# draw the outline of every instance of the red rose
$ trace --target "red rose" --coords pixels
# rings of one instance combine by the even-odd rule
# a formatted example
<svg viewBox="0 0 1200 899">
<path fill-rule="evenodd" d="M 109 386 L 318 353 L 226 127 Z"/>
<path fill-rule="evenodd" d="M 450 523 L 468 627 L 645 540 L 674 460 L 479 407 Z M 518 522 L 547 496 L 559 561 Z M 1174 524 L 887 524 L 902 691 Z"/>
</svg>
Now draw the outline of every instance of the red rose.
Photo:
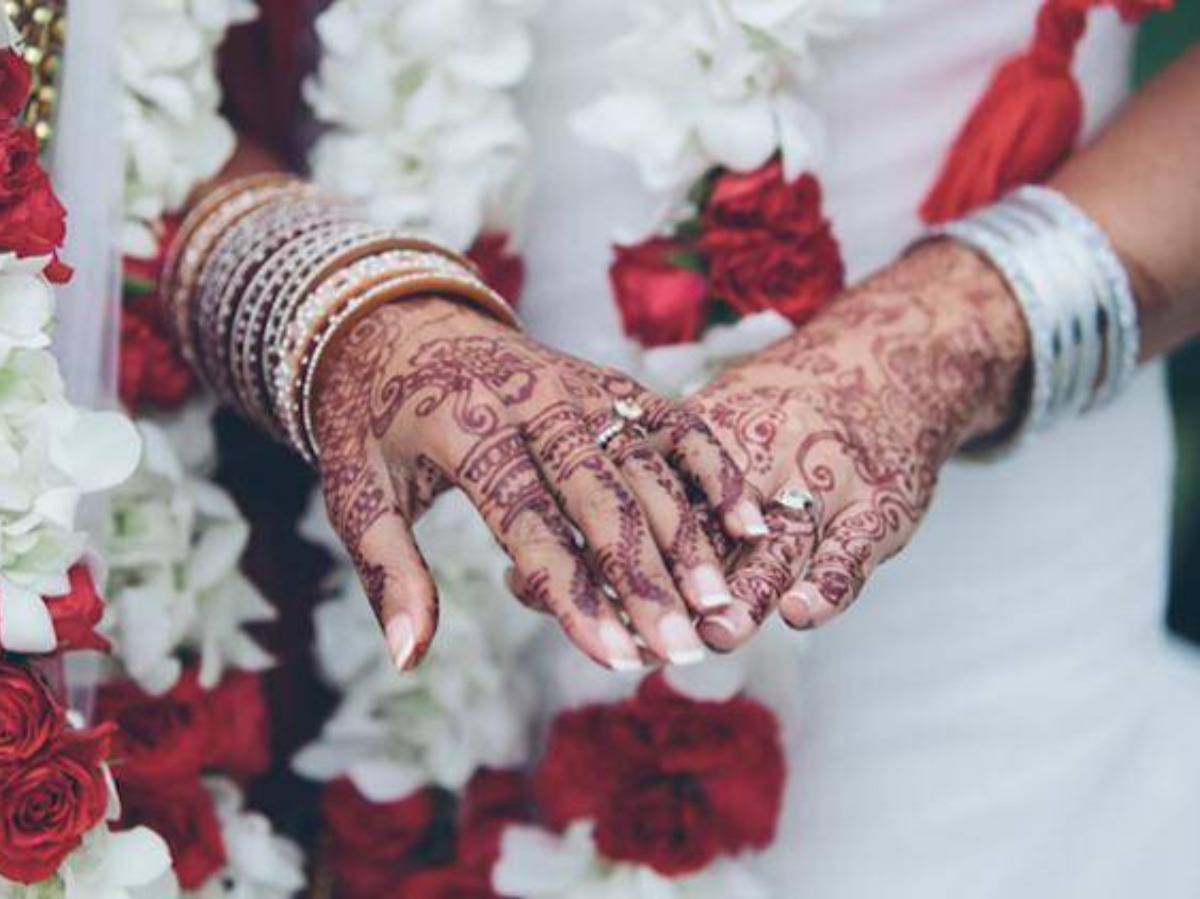
<svg viewBox="0 0 1200 899">
<path fill-rule="evenodd" d="M 227 858 L 219 821 L 211 796 L 198 777 L 187 780 L 177 780 L 168 785 L 145 786 L 121 783 L 122 812 L 121 827 L 129 829 L 139 826 L 148 827 L 161 836 L 168 845 L 179 882 L 184 889 L 197 889 L 225 866 Z"/>
<path fill-rule="evenodd" d="M 59 650 L 89 649 L 107 652 L 112 648 L 109 641 L 95 631 L 104 612 L 104 603 L 97 591 L 91 571 L 85 563 L 73 565 L 69 572 L 70 593 L 56 597 L 44 597 L 53 622 Z"/>
<path fill-rule="evenodd" d="M 605 815 L 598 820 L 595 835 L 597 847 L 606 858 L 647 864 L 665 876 L 682 876 L 701 870 L 713 861 L 722 851 L 717 827 L 713 826 L 705 795 L 683 778 L 652 776 L 641 782 L 630 782 L 609 798 Z"/>
<path fill-rule="evenodd" d="M 20 256 L 53 256 L 64 240 L 66 212 L 53 190 L 49 179 L 39 163 L 37 140 L 31 131 L 15 123 L 0 129 L 0 250 L 10 251 Z M 70 272 L 62 265 L 53 263 L 46 273 L 60 280 Z"/>
<path fill-rule="evenodd" d="M 667 773 L 698 778 L 703 784 L 705 796 L 722 844 L 726 852 L 735 853 L 746 848 L 765 849 L 774 839 L 786 776 L 786 766 L 777 719 L 769 709 L 754 701 L 739 696 L 725 702 L 699 702 L 681 697 L 672 690 L 665 678 L 660 676 L 646 679 L 639 690 L 637 704 L 646 722 L 658 766 Z"/>
<path fill-rule="evenodd" d="M 330 845 L 331 860 L 343 893 L 347 896 L 374 899 L 396 882 L 397 878 L 411 869 L 418 850 L 429 834 L 435 815 L 435 804 L 432 792 L 424 790 L 404 799 L 386 803 L 371 803 L 348 778 L 339 778 L 325 788 L 322 803 L 323 816 Z"/>
<path fill-rule="evenodd" d="M 500 844 L 504 829 L 511 824 L 530 820 L 531 795 L 528 779 L 523 772 L 483 769 L 476 773 L 466 787 L 459 812 L 458 860 L 467 867 L 489 873 L 500 856 Z"/>
<path fill-rule="evenodd" d="M 29 67 L 19 54 L 10 48 L 0 52 L 0 111 L 8 118 L 14 118 L 21 114 L 29 98 L 32 79 Z"/>
<path fill-rule="evenodd" d="M 479 268 L 482 278 L 490 287 L 515 306 L 519 303 L 524 284 L 525 272 L 524 262 L 521 256 L 509 251 L 509 237 L 501 232 L 481 235 L 467 253 L 468 258 Z"/>
<path fill-rule="evenodd" d="M 677 260 L 687 250 L 679 241 L 658 236 L 635 246 L 615 246 L 616 257 L 610 268 L 610 279 L 626 333 L 648 348 L 695 341 L 701 333 L 708 309 L 709 285 L 704 276 L 681 265 Z"/>
<path fill-rule="evenodd" d="M 110 730 L 104 727 L 85 732 L 64 731 L 57 740 L 32 759 L 8 770 L 0 782 L 0 876 L 19 883 L 30 884 L 46 879 L 55 873 L 65 858 L 81 844 L 83 836 L 104 818 L 109 793 L 101 765 L 110 750 Z"/>
<path fill-rule="evenodd" d="M 122 309 L 122 325 L 119 374 L 119 394 L 126 409 L 136 411 L 149 405 L 168 410 L 178 407 L 190 397 L 196 386 L 194 375 L 178 351 L 163 322 L 157 296 L 149 295 L 125 303 Z"/>
<path fill-rule="evenodd" d="M 265 773 L 271 764 L 271 740 L 270 725 L 261 676 L 245 672 L 231 672 L 206 696 L 209 724 L 209 741 L 203 764 L 207 768 L 215 768 L 237 779 L 248 779 Z"/>
<path fill-rule="evenodd" d="M 777 721 L 766 708 L 741 696 L 727 702 L 701 702 L 676 694 L 660 676 L 646 681 L 636 697 L 614 705 L 589 707 L 561 714 L 554 722 L 545 756 L 536 773 L 535 787 L 540 809 L 550 825 L 560 828 L 577 819 L 595 820 L 597 845 L 607 858 L 644 864 L 668 876 L 684 875 L 705 867 L 719 855 L 766 847 L 774 837 L 785 777 L 784 758 Z"/>
<path fill-rule="evenodd" d="M 773 162 L 755 172 L 745 175 L 726 173 L 718 179 L 702 220 L 704 232 L 698 244 L 708 257 L 713 292 L 736 311 L 744 315 L 773 309 L 799 325 L 844 288 L 845 274 L 839 246 L 823 213 L 820 184 L 809 174 L 787 184 L 780 162 Z"/>
<path fill-rule="evenodd" d="M 57 738 L 63 730 L 65 722 L 65 711 L 39 676 L 24 665 L 0 658 L 0 778 L 12 764 L 29 759 Z"/>
<path fill-rule="evenodd" d="M 211 744 L 211 715 L 194 670 L 186 670 L 174 688 L 161 697 L 150 696 L 130 680 L 107 684 L 99 690 L 97 716 L 118 725 L 114 772 L 121 784 L 159 786 L 192 781 L 198 778 Z"/>
<path fill-rule="evenodd" d="M 492 888 L 489 876 L 479 872 L 455 868 L 441 868 L 419 872 L 404 879 L 388 897 L 396 899 L 497 899 L 497 895 Z"/>
<path fill-rule="evenodd" d="M 626 780 L 634 778 L 652 762 L 643 724 L 631 701 L 616 704 L 588 706 L 560 714 L 554 721 L 543 760 L 535 771 L 534 788 L 538 811 L 553 828 L 563 829 L 573 821 L 597 817 L 607 802 Z M 589 772 L 587 778 L 579 777 L 580 770 Z"/>
</svg>

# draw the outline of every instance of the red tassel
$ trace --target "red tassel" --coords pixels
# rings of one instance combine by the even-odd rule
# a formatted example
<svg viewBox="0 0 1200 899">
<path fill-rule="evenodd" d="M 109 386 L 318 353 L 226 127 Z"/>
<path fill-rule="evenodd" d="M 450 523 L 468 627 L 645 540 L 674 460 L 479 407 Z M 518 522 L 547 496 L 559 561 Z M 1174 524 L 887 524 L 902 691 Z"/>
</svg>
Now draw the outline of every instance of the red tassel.
<svg viewBox="0 0 1200 899">
<path fill-rule="evenodd" d="M 1030 49 L 1009 59 L 1001 67 L 954 142 L 939 179 L 921 207 L 921 214 L 927 223 L 945 222 L 993 201 L 1019 185 L 1043 180 L 1063 161 L 1073 148 L 1083 123 L 1083 99 L 1072 72 L 1075 50 L 1085 30 L 1087 4 L 1076 0 L 1047 0 L 1040 9 L 1035 37 Z"/>
<path fill-rule="evenodd" d="M 1124 21 L 1133 25 L 1152 13 L 1170 11 L 1178 0 L 1046 0 L 1039 12 L 1035 36 L 1030 49 L 1008 60 L 1000 69 L 953 144 L 938 180 L 920 209 L 926 223 L 945 222 L 994 201 L 1019 185 L 1046 180 L 1073 150 L 1083 123 L 1083 98 L 1072 72 L 1076 50 L 1086 28 L 1086 16 L 1093 8 L 1113 6 Z"/>
</svg>

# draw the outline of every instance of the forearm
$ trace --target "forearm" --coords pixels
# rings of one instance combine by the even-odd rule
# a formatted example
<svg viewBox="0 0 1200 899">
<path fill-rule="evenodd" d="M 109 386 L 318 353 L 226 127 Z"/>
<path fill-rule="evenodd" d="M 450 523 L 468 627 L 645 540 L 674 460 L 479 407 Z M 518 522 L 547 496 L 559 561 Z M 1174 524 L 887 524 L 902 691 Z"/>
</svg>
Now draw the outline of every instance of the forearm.
<svg viewBox="0 0 1200 899">
<path fill-rule="evenodd" d="M 1093 144 L 1075 154 L 1050 183 L 1091 215 L 1109 236 L 1129 271 L 1139 307 L 1144 360 L 1166 353 L 1200 332 L 1200 49 L 1192 51 L 1137 95 Z"/>
<path fill-rule="evenodd" d="M 245 177 L 258 174 L 283 173 L 287 171 L 285 164 L 271 152 L 252 140 L 241 136 L 233 155 L 217 175 L 199 185 L 188 199 L 185 210 L 189 210 L 211 193 L 224 185 Z"/>
</svg>

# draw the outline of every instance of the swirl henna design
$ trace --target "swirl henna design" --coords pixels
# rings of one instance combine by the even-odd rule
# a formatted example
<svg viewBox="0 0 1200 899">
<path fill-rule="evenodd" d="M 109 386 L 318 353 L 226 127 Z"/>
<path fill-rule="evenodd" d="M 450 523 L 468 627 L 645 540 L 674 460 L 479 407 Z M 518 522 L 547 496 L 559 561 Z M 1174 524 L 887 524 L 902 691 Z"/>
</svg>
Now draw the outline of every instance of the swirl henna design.
<svg viewBox="0 0 1200 899">
<path fill-rule="evenodd" d="M 561 355 L 474 311 L 445 300 L 433 298 L 379 308 L 351 326 L 322 363 L 316 383 L 314 428 L 330 518 L 357 564 L 399 666 L 416 665 L 433 636 L 437 603 L 433 581 L 409 529 L 442 490 L 462 488 L 513 561 L 523 599 L 554 613 L 571 639 L 590 657 L 615 669 L 643 666 L 642 644 L 653 657 L 688 663 L 704 653 L 691 616 L 715 608 L 714 595 L 732 600 L 714 549 L 685 485 L 693 482 L 737 538 L 753 531 L 760 512 L 715 437 L 695 414 L 681 412 L 622 374 Z M 636 399 L 663 421 L 690 422 L 690 428 L 653 432 L 644 452 L 613 459 L 596 446 L 594 422 L 610 416 L 615 397 Z"/>
<path fill-rule="evenodd" d="M 820 499 L 821 518 L 768 507 L 769 539 L 726 556 L 735 605 L 701 623 L 701 633 L 712 648 L 727 652 L 746 641 L 777 605 L 790 625 L 800 629 L 822 625 L 854 603 L 877 566 L 903 550 L 932 503 L 941 468 L 954 452 L 1007 426 L 1024 391 L 1028 343 L 1020 312 L 1000 277 L 976 255 L 947 243 L 922 248 L 842 297 L 806 327 L 721 377 L 693 401 L 753 486 L 768 497 L 790 488 L 804 489 Z"/>
</svg>

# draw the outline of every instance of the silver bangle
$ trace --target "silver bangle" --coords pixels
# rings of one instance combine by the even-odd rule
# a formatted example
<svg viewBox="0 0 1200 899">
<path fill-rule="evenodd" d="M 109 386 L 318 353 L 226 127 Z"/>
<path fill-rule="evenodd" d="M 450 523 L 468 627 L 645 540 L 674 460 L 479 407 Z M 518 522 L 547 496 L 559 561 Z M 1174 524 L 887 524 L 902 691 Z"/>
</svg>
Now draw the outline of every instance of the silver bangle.
<svg viewBox="0 0 1200 899">
<path fill-rule="evenodd" d="M 1040 186 L 1028 186 L 1017 191 L 1015 196 L 1042 209 L 1076 240 L 1096 268 L 1097 277 L 1101 278 L 1108 288 L 1104 303 L 1108 335 L 1113 351 L 1106 360 L 1105 376 L 1095 398 L 1094 407 L 1102 406 L 1110 402 L 1126 388 L 1136 373 L 1141 350 L 1141 335 L 1137 306 L 1128 272 L 1108 237 L 1094 220 L 1059 192 Z"/>
<path fill-rule="evenodd" d="M 1061 419 L 1102 405 L 1118 395 L 1135 373 L 1140 347 L 1137 311 L 1127 272 L 1104 233 L 1085 213 L 1060 194 L 1045 187 L 1025 187 L 990 207 L 931 231 L 929 236 L 951 238 L 981 253 L 1000 271 L 1012 290 L 1024 314 L 1031 338 L 1033 382 L 1029 406 L 1016 434 L 1017 442 L 1048 428 Z"/>
</svg>

